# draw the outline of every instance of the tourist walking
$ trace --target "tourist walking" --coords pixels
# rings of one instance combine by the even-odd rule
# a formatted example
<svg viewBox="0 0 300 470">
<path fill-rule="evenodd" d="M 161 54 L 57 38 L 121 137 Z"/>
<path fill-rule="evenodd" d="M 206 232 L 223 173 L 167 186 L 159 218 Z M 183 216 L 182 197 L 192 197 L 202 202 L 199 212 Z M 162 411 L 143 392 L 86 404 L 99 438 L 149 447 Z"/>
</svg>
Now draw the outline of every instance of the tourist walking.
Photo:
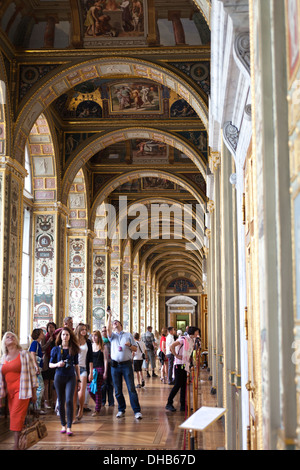
<svg viewBox="0 0 300 470">
<path fill-rule="evenodd" d="M 123 331 L 122 323 L 118 320 L 111 321 L 111 310 L 107 308 L 108 318 L 107 329 L 108 337 L 111 343 L 111 365 L 112 377 L 115 390 L 115 395 L 118 402 L 118 408 L 117 419 L 125 416 L 126 402 L 122 390 L 122 382 L 124 378 L 128 391 L 131 405 L 136 419 L 141 419 L 142 417 L 140 405 L 134 383 L 134 378 L 132 360 L 132 353 L 137 351 L 137 345 L 131 333 Z"/>
</svg>

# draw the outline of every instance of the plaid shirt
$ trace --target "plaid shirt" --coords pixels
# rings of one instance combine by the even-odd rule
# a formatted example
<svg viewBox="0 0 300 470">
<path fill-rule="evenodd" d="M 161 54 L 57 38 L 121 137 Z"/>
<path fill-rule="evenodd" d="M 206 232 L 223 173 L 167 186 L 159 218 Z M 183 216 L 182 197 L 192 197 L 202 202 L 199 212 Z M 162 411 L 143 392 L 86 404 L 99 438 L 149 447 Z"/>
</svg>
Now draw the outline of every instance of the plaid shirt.
<svg viewBox="0 0 300 470">
<path fill-rule="evenodd" d="M 24 350 L 20 350 L 21 367 L 20 382 L 19 399 L 26 399 L 32 397 L 32 389 L 38 387 L 38 382 L 35 367 L 30 352 Z M 5 361 L 6 356 L 2 356 L 0 364 L 0 398 L 6 397 L 6 384 L 2 372 L 2 367 Z"/>
</svg>

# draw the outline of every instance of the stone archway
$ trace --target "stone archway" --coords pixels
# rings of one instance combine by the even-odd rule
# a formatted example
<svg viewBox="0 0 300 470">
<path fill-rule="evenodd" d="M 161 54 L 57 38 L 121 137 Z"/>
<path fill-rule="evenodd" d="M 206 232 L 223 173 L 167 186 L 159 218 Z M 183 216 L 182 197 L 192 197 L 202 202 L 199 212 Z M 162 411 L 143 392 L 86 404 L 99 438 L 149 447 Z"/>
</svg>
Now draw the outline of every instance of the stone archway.
<svg viewBox="0 0 300 470">
<path fill-rule="evenodd" d="M 178 295 L 173 297 L 166 302 L 167 309 L 167 313 L 169 324 L 177 328 L 178 324 L 177 321 L 178 317 L 185 317 L 184 321 L 186 322 L 186 326 L 196 324 L 196 308 L 197 302 L 191 298 L 187 296 L 183 295 Z"/>
</svg>

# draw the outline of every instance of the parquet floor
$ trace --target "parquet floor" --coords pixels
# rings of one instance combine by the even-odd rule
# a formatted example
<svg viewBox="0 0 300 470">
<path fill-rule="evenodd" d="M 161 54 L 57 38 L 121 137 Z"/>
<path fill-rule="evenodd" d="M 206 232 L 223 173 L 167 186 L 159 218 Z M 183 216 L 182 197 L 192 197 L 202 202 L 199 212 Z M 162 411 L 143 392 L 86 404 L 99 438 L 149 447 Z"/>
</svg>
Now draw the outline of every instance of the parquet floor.
<svg viewBox="0 0 300 470">
<path fill-rule="evenodd" d="M 177 411 L 172 413 L 165 410 L 166 401 L 172 386 L 166 384 L 162 384 L 159 378 L 145 378 L 146 384 L 144 388 L 137 389 L 143 416 L 142 420 L 135 420 L 126 391 L 125 395 L 127 404 L 125 417 L 120 419 L 116 418 L 117 408 L 116 400 L 114 407 L 104 406 L 99 417 L 92 417 L 92 412 L 85 412 L 81 421 L 72 426 L 73 436 L 60 435 L 60 424 L 59 419 L 51 409 L 46 415 L 40 418 L 45 421 L 49 435 L 30 449 L 33 450 L 146 450 L 150 451 L 179 450 L 190 450 L 189 436 L 178 426 L 188 417 L 186 412 Z M 195 450 L 215 450 L 224 448 L 224 431 L 222 421 L 220 420 L 211 425 L 204 433 L 196 433 L 195 442 Z M 201 370 L 197 396 L 198 408 L 202 406 L 216 406 L 216 395 L 210 395 L 211 383 L 208 379 L 208 374 L 207 370 Z M 0 450 L 11 450 L 13 445 L 13 437 L 9 429 L 9 419 L 0 417 Z M 174 400 L 174 405 L 179 411 L 179 392 Z M 92 400 L 90 400 L 89 407 L 94 409 Z"/>
</svg>

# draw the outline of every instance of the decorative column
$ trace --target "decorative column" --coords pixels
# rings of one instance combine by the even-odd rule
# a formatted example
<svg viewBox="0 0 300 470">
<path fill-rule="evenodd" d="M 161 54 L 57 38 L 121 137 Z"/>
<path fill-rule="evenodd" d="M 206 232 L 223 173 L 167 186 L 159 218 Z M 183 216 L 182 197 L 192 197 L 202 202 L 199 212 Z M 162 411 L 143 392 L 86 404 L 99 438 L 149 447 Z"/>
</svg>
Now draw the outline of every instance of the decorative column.
<svg viewBox="0 0 300 470">
<path fill-rule="evenodd" d="M 1 336 L 7 331 L 14 331 L 19 337 L 20 319 L 21 276 L 22 254 L 22 235 L 23 213 L 23 189 L 26 172 L 22 166 L 16 161 L 10 158 L 3 156 L 0 162 L 0 248 L 1 255 L 0 262 L 0 322 Z"/>
<path fill-rule="evenodd" d="M 157 43 L 157 24 L 156 11 L 154 1 L 156 0 L 148 0 L 147 5 L 148 3 L 148 29 L 147 42 L 149 46 L 155 46 Z"/>
<path fill-rule="evenodd" d="M 220 163 L 218 162 L 214 167 L 215 197 L 214 224 L 214 262 L 215 266 L 214 279 L 214 284 L 216 327 L 216 332 L 215 330 L 216 337 L 215 341 L 216 345 L 216 369 L 217 377 L 216 375 L 217 396 L 218 406 L 222 407 L 223 399 L 223 352 L 222 329 L 222 319 L 221 288 L 221 237 L 220 228 L 221 224 L 220 201 L 221 200 L 220 193 Z"/>
<path fill-rule="evenodd" d="M 220 186 L 221 236 L 221 285 L 222 321 L 223 345 L 224 358 L 223 377 L 223 407 L 230 411 L 226 417 L 225 424 L 225 446 L 226 450 L 230 450 L 237 449 L 236 437 L 239 421 L 234 410 L 239 409 L 237 405 L 239 398 L 235 387 L 236 381 L 236 372 L 235 351 L 238 350 L 237 339 L 237 326 L 235 322 L 235 255 L 234 250 L 235 244 L 233 228 L 233 189 L 230 181 L 230 177 L 232 173 L 232 157 L 227 147 L 223 144 L 221 163 Z"/>
<path fill-rule="evenodd" d="M 185 35 L 182 23 L 181 22 L 181 12 L 179 11 L 169 11 L 168 14 L 168 21 L 172 21 L 174 33 L 175 41 L 176 45 L 182 45 L 186 43 L 185 40 Z"/>
<path fill-rule="evenodd" d="M 75 48 L 81 48 L 82 46 L 81 30 L 80 23 L 80 18 L 77 0 L 70 0 L 71 22 L 71 45 Z"/>
<path fill-rule="evenodd" d="M 58 21 L 56 17 L 50 15 L 47 19 L 46 30 L 45 28 L 44 39 L 44 46 L 42 46 L 46 49 L 51 49 L 54 47 L 55 35 L 55 25 Z"/>
</svg>

